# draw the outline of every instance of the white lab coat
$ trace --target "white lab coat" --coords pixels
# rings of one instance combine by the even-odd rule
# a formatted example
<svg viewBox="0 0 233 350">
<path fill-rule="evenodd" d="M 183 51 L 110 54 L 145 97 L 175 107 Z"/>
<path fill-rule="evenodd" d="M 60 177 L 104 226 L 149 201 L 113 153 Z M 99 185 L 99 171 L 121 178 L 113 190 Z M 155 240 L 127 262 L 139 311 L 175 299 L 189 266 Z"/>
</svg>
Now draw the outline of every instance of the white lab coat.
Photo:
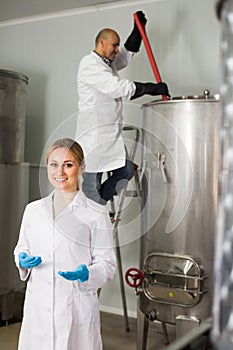
<svg viewBox="0 0 233 350">
<path fill-rule="evenodd" d="M 52 214 L 52 194 L 45 198 L 28 204 L 24 213 L 18 242 L 14 252 L 16 265 L 19 266 L 18 259 L 19 252 L 25 252 L 31 255 L 41 256 L 42 264 L 30 270 L 19 270 L 21 280 L 27 280 L 27 284 L 24 307 L 24 313 L 20 335 L 18 349 L 23 350 L 102 350 L 102 344 L 100 330 L 99 308 L 97 290 L 102 287 L 114 277 L 116 266 L 115 255 L 113 250 L 112 227 L 106 208 L 86 198 L 80 190 L 70 205 L 54 220 Z M 58 271 L 74 270 L 80 264 L 87 264 L 89 271 L 89 278 L 87 282 L 69 281 L 58 275 Z"/>
<path fill-rule="evenodd" d="M 84 150 L 87 172 L 103 172 L 119 168 L 125 165 L 125 149 L 122 137 L 123 118 L 122 113 L 122 97 L 130 98 L 134 95 L 136 88 L 135 84 L 126 79 L 119 79 L 118 71 L 127 66 L 131 61 L 133 54 L 123 47 L 116 55 L 111 68 L 94 52 L 92 52 L 81 60 L 78 71 L 77 80 L 77 85 L 79 101 L 78 103 L 79 111 L 77 120 L 76 139 L 81 145 Z"/>
</svg>

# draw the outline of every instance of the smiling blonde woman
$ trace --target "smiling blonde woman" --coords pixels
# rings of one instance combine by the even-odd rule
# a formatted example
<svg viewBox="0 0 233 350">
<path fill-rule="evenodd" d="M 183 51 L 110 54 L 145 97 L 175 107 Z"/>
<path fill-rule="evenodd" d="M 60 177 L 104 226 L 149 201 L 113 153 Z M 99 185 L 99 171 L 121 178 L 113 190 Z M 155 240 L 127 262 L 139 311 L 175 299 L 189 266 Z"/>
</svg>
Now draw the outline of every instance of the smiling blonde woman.
<svg viewBox="0 0 233 350">
<path fill-rule="evenodd" d="M 87 198 L 79 187 L 78 177 L 85 170 L 83 150 L 78 143 L 70 139 L 62 139 L 55 142 L 48 150 L 46 158 L 47 159 L 48 179 L 55 189 L 49 196 L 28 204 L 24 213 L 18 241 L 14 253 L 21 280 L 27 281 L 23 318 L 18 347 L 19 350 L 31 349 L 36 350 L 102 350 L 102 345 L 100 330 L 100 322 L 97 290 L 105 285 L 115 274 L 116 264 L 113 246 L 112 227 L 107 210 L 102 206 Z"/>
</svg>

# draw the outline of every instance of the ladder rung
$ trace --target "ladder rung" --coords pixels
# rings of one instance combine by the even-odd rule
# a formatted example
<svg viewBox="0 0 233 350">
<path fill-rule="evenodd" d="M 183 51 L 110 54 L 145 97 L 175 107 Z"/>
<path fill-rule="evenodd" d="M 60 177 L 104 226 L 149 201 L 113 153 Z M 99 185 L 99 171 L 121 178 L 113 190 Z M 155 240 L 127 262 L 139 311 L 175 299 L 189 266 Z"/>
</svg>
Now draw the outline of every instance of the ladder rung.
<svg viewBox="0 0 233 350">
<path fill-rule="evenodd" d="M 138 197 L 138 191 L 134 190 L 126 190 L 125 196 L 128 197 Z"/>
<path fill-rule="evenodd" d="M 125 195 L 124 193 L 124 197 L 138 197 L 138 191 L 134 190 L 126 190 Z M 117 197 L 119 195 L 113 195 Z M 141 197 L 141 192 L 140 195 Z"/>
<path fill-rule="evenodd" d="M 138 191 L 134 190 L 126 190 L 124 196 L 125 197 L 138 197 Z M 115 194 L 114 197 L 118 197 L 118 194 Z M 140 192 L 140 198 L 141 196 L 141 190 Z"/>
</svg>

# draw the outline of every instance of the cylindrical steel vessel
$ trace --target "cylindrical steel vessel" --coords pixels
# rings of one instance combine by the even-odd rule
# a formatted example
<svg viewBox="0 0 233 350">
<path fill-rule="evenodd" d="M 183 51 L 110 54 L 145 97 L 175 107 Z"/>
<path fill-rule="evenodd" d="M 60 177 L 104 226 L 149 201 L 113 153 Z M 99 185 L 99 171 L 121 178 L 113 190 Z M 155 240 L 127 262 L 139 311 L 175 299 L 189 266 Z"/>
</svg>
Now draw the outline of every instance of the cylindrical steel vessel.
<svg viewBox="0 0 233 350">
<path fill-rule="evenodd" d="M 0 70 L 0 162 L 9 163 L 13 163 L 22 162 L 24 159 L 25 126 L 25 97 L 26 87 L 28 83 L 28 78 L 24 75 L 16 72 L 5 70 Z"/>
<path fill-rule="evenodd" d="M 178 335 L 197 325 L 211 315 L 211 308 L 213 283 L 212 279 L 214 242 L 217 202 L 218 142 L 219 114 L 219 103 L 218 96 L 210 96 L 206 90 L 203 96 L 191 96 L 175 98 L 167 101 L 158 101 L 143 105 L 143 135 L 145 174 L 143 182 L 143 205 L 140 267 L 145 275 L 139 298 L 139 309 L 146 315 L 147 319 L 157 320 L 161 322 L 176 325 Z"/>
<path fill-rule="evenodd" d="M 19 232 L 20 223 L 23 211 L 28 200 L 29 163 L 24 163 L 25 125 L 25 103 L 26 87 L 28 83 L 28 78 L 20 73 L 6 70 L 0 70 L 0 178 L 2 185 L 0 189 L 0 201 L 1 205 L 0 216 L 0 224 L 1 228 L 0 241 L 0 273 L 1 277 L 0 286 L 0 312 L 1 320 L 8 320 L 14 316 L 15 308 L 14 298 L 17 293 L 23 289 L 24 285 L 19 279 L 13 258 L 13 250 L 16 243 Z"/>
<path fill-rule="evenodd" d="M 12 298 L 14 293 L 19 291 L 24 288 L 24 283 L 19 278 L 17 270 L 14 263 L 13 250 L 16 245 L 19 233 L 20 225 L 22 219 L 22 215 L 25 207 L 28 202 L 29 190 L 29 163 L 22 163 L 18 164 L 0 164 L 0 176 L 1 182 L 5 185 L 0 187 L 0 201 L 1 205 L 0 218 L 0 225 L 1 229 L 0 240 L 0 273 L 1 277 L 0 282 L 0 311 L 2 320 L 7 320 L 13 317 L 14 313 L 14 307 Z"/>
<path fill-rule="evenodd" d="M 233 12 L 233 0 L 219 1 L 217 7 L 221 23 L 221 41 L 219 46 L 220 50 L 221 64 L 221 83 L 220 87 L 221 99 L 221 112 L 219 136 L 220 147 L 219 166 L 219 180 L 218 187 L 219 191 L 218 208 L 218 214 L 216 230 L 216 239 L 215 260 L 214 279 L 215 283 L 214 288 L 213 316 L 212 339 L 217 350 L 229 350 L 233 349 L 233 287 L 233 92 L 232 88 L 233 74 L 233 28 L 232 24 Z"/>
</svg>

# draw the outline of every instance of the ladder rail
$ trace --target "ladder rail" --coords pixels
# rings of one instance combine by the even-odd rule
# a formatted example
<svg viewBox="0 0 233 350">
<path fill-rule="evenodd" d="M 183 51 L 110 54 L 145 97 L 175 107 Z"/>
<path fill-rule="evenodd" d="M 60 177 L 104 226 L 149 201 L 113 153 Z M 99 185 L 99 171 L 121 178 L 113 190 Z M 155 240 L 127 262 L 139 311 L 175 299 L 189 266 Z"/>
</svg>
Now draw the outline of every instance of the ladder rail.
<svg viewBox="0 0 233 350">
<path fill-rule="evenodd" d="M 135 137 L 133 141 L 134 141 L 134 143 L 133 147 L 131 147 L 130 155 L 129 156 L 129 160 L 134 161 L 137 149 L 138 141 L 139 143 L 140 133 L 140 129 L 134 126 L 130 125 L 125 125 L 123 128 L 123 132 L 126 131 L 135 131 Z"/>
<path fill-rule="evenodd" d="M 119 195 L 119 199 L 117 209 L 115 205 L 114 198 L 113 196 L 110 200 L 111 210 L 114 214 L 113 221 L 112 219 L 113 225 L 113 234 L 116 247 L 116 254 L 117 262 L 119 273 L 119 277 L 123 309 L 125 324 L 125 329 L 128 333 L 130 329 L 129 326 L 126 297 L 124 285 L 124 281 L 121 255 L 119 238 L 118 231 L 118 226 L 120 219 L 121 212 L 127 192 L 128 182 L 121 191 Z M 134 161 L 140 136 L 140 132 L 139 128 L 137 128 L 131 125 L 127 125 L 123 127 L 123 131 L 134 131 L 135 135 L 131 149 L 129 155 L 129 160 L 133 163 Z M 137 195 L 140 202 L 141 191 L 140 186 L 140 182 L 138 174 L 138 170 L 136 167 L 134 170 L 134 176 L 136 188 Z M 107 172 L 107 176 L 109 177 L 111 176 L 111 172 Z"/>
</svg>

